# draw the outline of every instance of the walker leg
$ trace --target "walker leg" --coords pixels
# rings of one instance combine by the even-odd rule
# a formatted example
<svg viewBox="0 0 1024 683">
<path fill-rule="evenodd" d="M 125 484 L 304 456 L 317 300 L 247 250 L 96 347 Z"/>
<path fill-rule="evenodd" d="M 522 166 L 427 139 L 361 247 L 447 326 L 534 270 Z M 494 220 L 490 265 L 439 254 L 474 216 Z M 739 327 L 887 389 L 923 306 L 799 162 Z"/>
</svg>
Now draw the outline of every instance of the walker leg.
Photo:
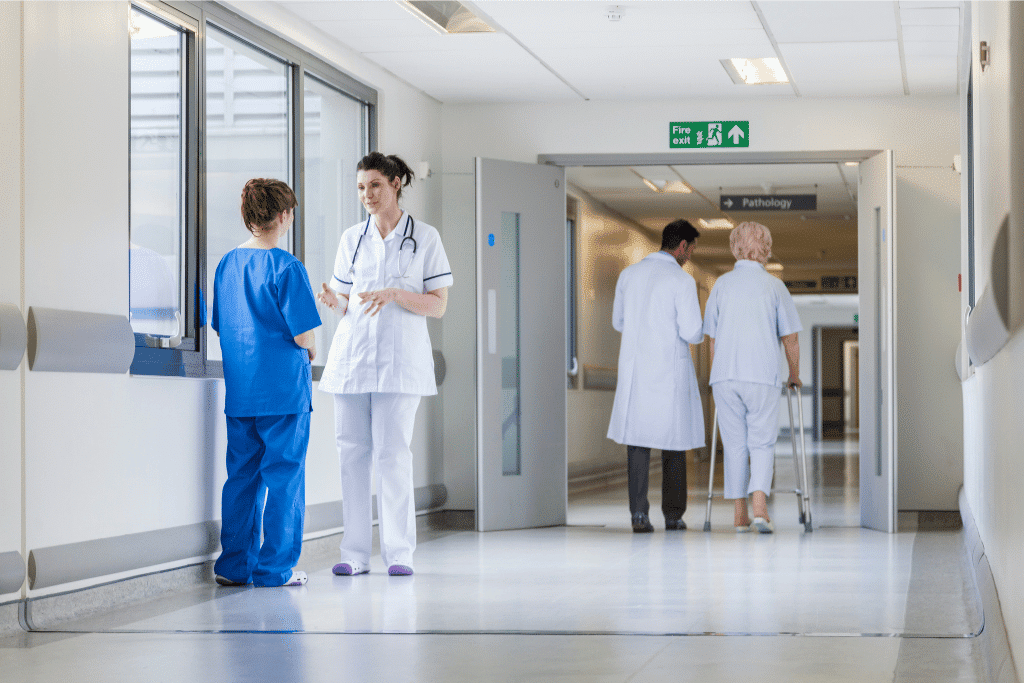
<svg viewBox="0 0 1024 683">
<path fill-rule="evenodd" d="M 794 389 L 787 384 L 786 388 L 787 404 L 789 416 L 795 479 L 796 483 L 794 492 L 797 497 L 799 522 L 804 525 L 806 521 L 806 515 L 803 497 L 803 491 L 805 488 L 805 483 L 801 469 L 796 438 L 796 426 L 794 422 L 793 400 L 794 396 Z M 800 412 L 801 432 L 801 443 L 802 441 L 802 413 L 799 395 L 797 395 L 797 407 Z"/>
<path fill-rule="evenodd" d="M 804 434 L 804 422 L 803 418 L 802 405 L 798 403 L 800 450 L 800 459 L 802 474 L 802 503 L 801 508 L 805 511 L 806 515 L 804 523 L 806 532 L 812 532 L 812 523 L 806 460 L 806 452 Z"/>
<path fill-rule="evenodd" d="M 714 411 L 713 421 L 712 438 L 710 444 L 710 463 L 708 489 L 705 521 L 703 530 L 707 532 L 711 531 L 711 524 L 710 520 L 712 503 L 713 489 L 713 484 L 716 460 L 717 442 L 717 405 Z"/>
</svg>

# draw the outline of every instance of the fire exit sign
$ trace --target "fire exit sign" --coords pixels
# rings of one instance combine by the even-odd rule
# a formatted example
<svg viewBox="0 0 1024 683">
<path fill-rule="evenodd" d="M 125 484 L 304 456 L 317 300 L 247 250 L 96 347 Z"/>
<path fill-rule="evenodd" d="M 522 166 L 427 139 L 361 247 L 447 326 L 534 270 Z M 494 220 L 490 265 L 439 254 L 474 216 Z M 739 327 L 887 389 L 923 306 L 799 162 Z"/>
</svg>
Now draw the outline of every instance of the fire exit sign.
<svg viewBox="0 0 1024 683">
<path fill-rule="evenodd" d="M 719 121 L 715 122 L 670 122 L 670 133 L 669 138 L 670 148 L 704 148 L 727 147 L 749 147 L 749 121 Z"/>
</svg>

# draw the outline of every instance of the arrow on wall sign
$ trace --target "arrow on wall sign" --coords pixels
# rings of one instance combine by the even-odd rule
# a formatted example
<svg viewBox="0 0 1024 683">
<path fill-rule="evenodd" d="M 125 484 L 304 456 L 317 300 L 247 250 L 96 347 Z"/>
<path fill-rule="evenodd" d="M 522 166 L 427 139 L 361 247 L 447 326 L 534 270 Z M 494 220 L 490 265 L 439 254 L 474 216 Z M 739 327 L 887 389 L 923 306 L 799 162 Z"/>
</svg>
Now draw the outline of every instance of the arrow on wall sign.
<svg viewBox="0 0 1024 683">
<path fill-rule="evenodd" d="M 728 135 L 732 140 L 734 145 L 738 145 L 740 137 L 741 138 L 746 136 L 740 127 L 734 124 L 734 127 L 729 131 Z"/>
</svg>

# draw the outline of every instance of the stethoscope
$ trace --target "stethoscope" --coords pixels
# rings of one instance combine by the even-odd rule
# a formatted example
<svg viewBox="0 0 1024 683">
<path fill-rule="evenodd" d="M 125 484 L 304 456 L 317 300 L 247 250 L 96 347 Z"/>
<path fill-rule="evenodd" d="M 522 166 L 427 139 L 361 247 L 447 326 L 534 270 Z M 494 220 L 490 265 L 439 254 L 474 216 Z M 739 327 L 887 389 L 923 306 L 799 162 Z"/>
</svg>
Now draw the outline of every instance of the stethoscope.
<svg viewBox="0 0 1024 683">
<path fill-rule="evenodd" d="M 403 237 L 399 249 L 398 258 L 399 272 L 396 277 L 403 278 L 407 277 L 408 268 L 415 256 L 418 245 L 414 237 L 415 222 L 412 216 L 407 214 L 406 228 L 403 232 Z M 348 274 L 353 276 L 355 272 L 355 264 L 362 240 L 366 235 L 369 229 L 372 218 L 372 215 L 367 218 L 366 225 L 359 237 L 356 248 L 353 254 L 352 260 Z M 411 243 L 412 249 L 411 256 L 406 263 L 404 270 L 401 266 L 402 260 L 402 253 L 405 248 L 407 243 Z"/>
</svg>

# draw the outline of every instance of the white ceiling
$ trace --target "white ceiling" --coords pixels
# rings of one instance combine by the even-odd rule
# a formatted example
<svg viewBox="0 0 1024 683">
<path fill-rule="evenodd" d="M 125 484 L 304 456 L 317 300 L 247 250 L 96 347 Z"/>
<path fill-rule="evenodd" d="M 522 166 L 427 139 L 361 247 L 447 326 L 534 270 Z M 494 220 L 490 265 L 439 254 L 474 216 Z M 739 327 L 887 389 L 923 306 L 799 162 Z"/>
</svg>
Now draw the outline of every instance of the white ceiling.
<svg viewBox="0 0 1024 683">
<path fill-rule="evenodd" d="M 345 1 L 281 2 L 283 7 L 443 103 L 544 102 L 635 99 L 656 100 L 701 97 L 726 98 L 884 96 L 956 93 L 962 3 L 948 0 L 756 2 L 722 1 L 653 1 L 629 2 L 488 0 L 464 3 L 498 29 L 495 33 L 448 35 L 435 31 L 398 1 Z M 742 86 L 732 82 L 719 60 L 735 58 L 778 57 L 792 76 L 789 85 Z M 611 22 L 605 15 L 616 6 L 622 18 Z"/>
<path fill-rule="evenodd" d="M 281 1 L 281 6 L 442 103 L 570 102 L 588 100 L 657 100 L 872 97 L 957 94 L 962 3 L 944 0 L 767 2 L 650 0 L 630 2 L 486 0 L 464 3 L 498 30 L 494 33 L 449 35 L 434 30 L 399 1 Z M 721 217 L 762 222 L 773 230 L 776 258 L 785 265 L 784 279 L 817 278 L 824 274 L 856 275 L 856 209 L 857 169 L 835 164 L 647 167 L 634 169 L 652 180 L 683 180 L 696 191 L 691 194 L 661 194 L 650 191 L 630 167 L 568 168 L 568 182 L 618 213 L 658 233 L 671 220 Z M 725 214 L 717 208 L 720 193 L 818 194 L 818 211 L 802 213 Z M 779 57 L 791 78 L 789 85 L 734 85 L 720 59 Z M 732 267 L 726 231 L 704 231 L 695 261 L 715 273 Z M 612 22 L 606 16 L 613 7 L 622 17 Z"/>
</svg>

